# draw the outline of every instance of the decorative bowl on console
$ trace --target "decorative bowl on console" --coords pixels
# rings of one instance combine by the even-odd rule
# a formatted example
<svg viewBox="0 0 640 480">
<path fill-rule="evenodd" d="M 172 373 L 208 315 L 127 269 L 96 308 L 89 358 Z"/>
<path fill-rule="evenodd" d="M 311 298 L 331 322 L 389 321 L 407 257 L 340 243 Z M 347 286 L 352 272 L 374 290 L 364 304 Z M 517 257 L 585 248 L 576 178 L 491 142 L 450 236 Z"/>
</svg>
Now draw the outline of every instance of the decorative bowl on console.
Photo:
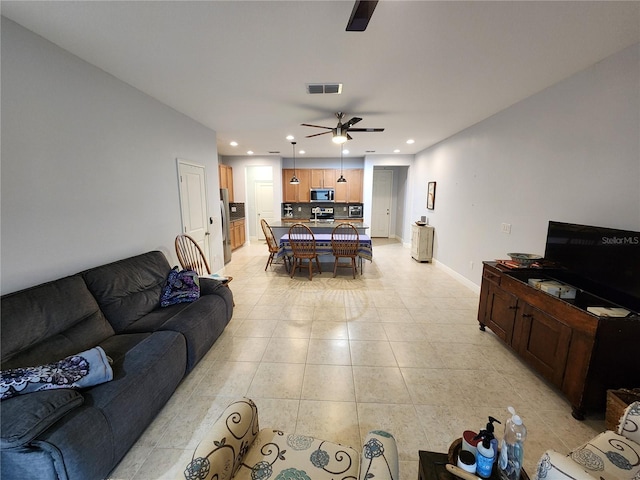
<svg viewBox="0 0 640 480">
<path fill-rule="evenodd" d="M 523 266 L 527 266 L 532 264 L 543 259 L 543 257 L 539 255 L 535 254 L 523 253 L 508 253 L 507 255 L 515 262 Z"/>
<path fill-rule="evenodd" d="M 419 221 L 415 221 L 415 224 L 419 226 L 426 226 L 427 224 L 427 222 Z"/>
</svg>

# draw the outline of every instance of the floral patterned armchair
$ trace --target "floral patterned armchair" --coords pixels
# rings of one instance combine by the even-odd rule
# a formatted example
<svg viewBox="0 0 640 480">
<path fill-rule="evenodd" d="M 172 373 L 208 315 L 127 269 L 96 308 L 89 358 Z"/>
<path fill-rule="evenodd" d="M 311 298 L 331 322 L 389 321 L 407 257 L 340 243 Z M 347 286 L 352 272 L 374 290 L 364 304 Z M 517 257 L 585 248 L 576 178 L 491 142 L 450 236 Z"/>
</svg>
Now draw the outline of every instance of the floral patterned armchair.
<svg viewBox="0 0 640 480">
<path fill-rule="evenodd" d="M 184 478 L 188 480 L 298 480 L 365 480 L 373 477 L 377 480 L 398 480 L 398 456 L 396 442 L 392 435 L 383 431 L 372 431 L 367 436 L 361 453 L 349 447 L 303 435 L 291 434 L 267 428 L 259 430 L 257 408 L 252 400 L 244 398 L 230 404 L 218 419 L 207 436 L 196 448 L 189 464 L 185 465 Z"/>
<path fill-rule="evenodd" d="M 569 479 L 586 480 L 640 480 L 640 402 L 635 402 L 628 406 L 621 418 L 617 431 L 606 431 L 583 445 L 575 449 L 566 456 L 552 450 L 545 451 L 539 463 L 536 476 L 538 480 L 565 480 Z"/>
</svg>

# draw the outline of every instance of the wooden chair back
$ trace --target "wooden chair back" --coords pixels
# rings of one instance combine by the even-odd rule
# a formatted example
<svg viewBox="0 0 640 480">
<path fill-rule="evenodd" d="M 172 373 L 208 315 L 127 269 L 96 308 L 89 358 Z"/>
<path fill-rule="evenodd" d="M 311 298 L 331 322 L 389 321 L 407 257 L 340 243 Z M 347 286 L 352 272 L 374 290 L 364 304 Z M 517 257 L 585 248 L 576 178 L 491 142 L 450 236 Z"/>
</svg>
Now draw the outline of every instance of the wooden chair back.
<svg viewBox="0 0 640 480">
<path fill-rule="evenodd" d="M 351 223 L 343 223 L 336 226 L 332 231 L 331 240 L 332 252 L 335 257 L 355 257 L 357 254 L 359 246 L 359 238 L 357 229 Z"/>
<path fill-rule="evenodd" d="M 270 253 L 277 253 L 279 249 L 278 243 L 276 240 L 272 230 L 267 221 L 263 219 L 260 220 L 261 225 L 268 247 Z"/>
<path fill-rule="evenodd" d="M 183 269 L 192 270 L 196 271 L 201 276 L 211 274 L 211 271 L 201 248 L 191 236 L 184 234 L 176 236 L 175 243 L 175 247 L 179 262 Z"/>
<path fill-rule="evenodd" d="M 289 228 L 289 241 L 293 252 L 294 258 L 316 258 L 316 250 L 315 237 L 310 228 L 305 225 L 300 223 L 296 223 Z"/>
</svg>

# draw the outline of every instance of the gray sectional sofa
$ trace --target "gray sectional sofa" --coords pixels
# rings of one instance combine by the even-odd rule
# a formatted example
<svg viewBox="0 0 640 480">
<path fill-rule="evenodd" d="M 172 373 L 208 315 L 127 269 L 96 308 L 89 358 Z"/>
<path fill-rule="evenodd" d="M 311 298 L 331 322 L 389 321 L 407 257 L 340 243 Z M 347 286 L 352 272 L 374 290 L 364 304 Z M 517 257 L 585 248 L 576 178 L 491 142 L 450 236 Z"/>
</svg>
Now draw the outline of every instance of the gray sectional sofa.
<svg viewBox="0 0 640 480">
<path fill-rule="evenodd" d="M 171 396 L 180 382 L 207 352 L 230 320 L 233 312 L 233 300 L 231 290 L 214 279 L 200 278 L 201 297 L 196 301 L 160 308 L 160 296 L 171 268 L 163 253 L 154 251 L 85 271 L 68 277 L 3 296 L 1 300 L 1 370 L 48 364 L 99 345 L 112 360 L 113 380 L 85 389 L 56 389 L 14 396 L 0 402 L 1 424 L 1 478 L 6 479 L 58 479 L 85 480 L 105 478 L 118 463 Z"/>
</svg>

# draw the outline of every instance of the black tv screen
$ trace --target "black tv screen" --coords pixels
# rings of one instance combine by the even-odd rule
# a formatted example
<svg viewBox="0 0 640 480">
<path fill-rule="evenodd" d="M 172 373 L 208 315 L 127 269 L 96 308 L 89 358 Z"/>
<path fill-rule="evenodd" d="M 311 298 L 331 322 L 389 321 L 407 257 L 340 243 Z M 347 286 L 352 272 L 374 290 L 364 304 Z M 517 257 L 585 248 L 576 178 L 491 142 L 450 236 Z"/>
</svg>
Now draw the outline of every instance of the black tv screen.
<svg viewBox="0 0 640 480">
<path fill-rule="evenodd" d="M 567 282 L 636 312 L 640 312 L 640 232 L 631 231 L 550 221 L 548 230 L 545 253 L 545 260 L 559 264 Z"/>
</svg>

